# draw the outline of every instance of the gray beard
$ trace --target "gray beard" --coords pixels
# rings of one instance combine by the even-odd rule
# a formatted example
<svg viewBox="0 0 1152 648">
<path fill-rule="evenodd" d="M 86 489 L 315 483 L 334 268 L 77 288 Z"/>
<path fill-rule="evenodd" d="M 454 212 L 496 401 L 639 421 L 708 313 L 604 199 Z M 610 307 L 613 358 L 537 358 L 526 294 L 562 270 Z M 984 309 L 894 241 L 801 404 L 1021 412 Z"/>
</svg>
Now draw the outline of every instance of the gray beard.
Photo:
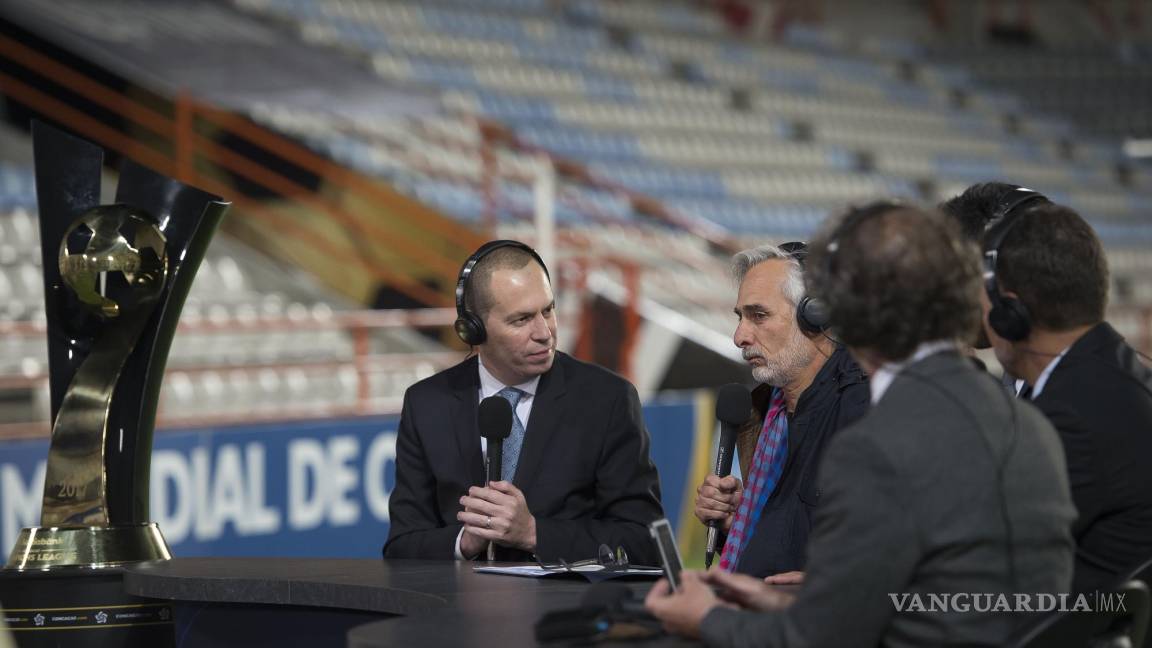
<svg viewBox="0 0 1152 648">
<path fill-rule="evenodd" d="M 808 341 L 801 331 L 797 329 L 786 347 L 774 359 L 762 358 L 766 364 L 752 368 L 753 378 L 759 383 L 766 384 L 776 387 L 782 387 L 792 382 L 813 360 L 816 350 Z"/>
</svg>

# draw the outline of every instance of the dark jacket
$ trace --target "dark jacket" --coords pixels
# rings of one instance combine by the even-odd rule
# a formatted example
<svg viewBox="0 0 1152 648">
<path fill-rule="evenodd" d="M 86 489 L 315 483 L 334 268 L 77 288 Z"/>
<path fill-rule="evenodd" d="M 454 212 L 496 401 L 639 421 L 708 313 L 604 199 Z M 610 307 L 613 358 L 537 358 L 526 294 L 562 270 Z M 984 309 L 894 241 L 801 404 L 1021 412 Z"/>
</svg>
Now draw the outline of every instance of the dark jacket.
<svg viewBox="0 0 1152 648">
<path fill-rule="evenodd" d="M 624 548 L 634 564 L 658 564 L 659 558 L 646 525 L 663 516 L 657 470 L 649 455 L 650 443 L 636 389 L 622 377 L 559 352 L 551 369 L 541 377 L 513 484 L 523 491 L 529 510 L 536 517 L 537 556 L 546 561 L 596 558 L 600 544 Z M 391 528 L 383 553 L 386 558 L 452 559 L 461 524 L 456 520 L 460 498 L 470 486 L 484 484 L 484 472 L 477 418 L 480 381 L 475 356 L 410 387 L 405 396 L 396 447 L 396 484 L 389 502 Z M 531 554 L 500 546 L 495 553 L 498 560 L 532 562 Z"/>
<path fill-rule="evenodd" d="M 1034 403 L 1056 427 L 1064 446 L 1072 495 L 1080 515 L 1071 529 L 1077 544 L 1074 590 L 1088 591 L 1106 587 L 1111 581 L 1152 557 L 1152 371 L 1142 365 L 1133 350 L 1109 324 L 1100 322 L 1077 340 L 1057 365 Z"/>
<path fill-rule="evenodd" d="M 839 430 L 863 416 L 869 407 L 870 393 L 866 376 L 844 348 L 838 347 L 802 395 L 789 422 L 787 459 L 780 481 L 769 498 L 754 531 L 735 568 L 739 572 L 761 577 L 782 572 L 804 569 L 812 515 L 821 495 L 816 478 L 817 468 L 828 440 Z M 758 436 L 761 431 L 774 388 L 763 384 L 753 392 L 754 416 L 739 430 L 737 442 L 741 474 L 747 477 Z"/>
</svg>

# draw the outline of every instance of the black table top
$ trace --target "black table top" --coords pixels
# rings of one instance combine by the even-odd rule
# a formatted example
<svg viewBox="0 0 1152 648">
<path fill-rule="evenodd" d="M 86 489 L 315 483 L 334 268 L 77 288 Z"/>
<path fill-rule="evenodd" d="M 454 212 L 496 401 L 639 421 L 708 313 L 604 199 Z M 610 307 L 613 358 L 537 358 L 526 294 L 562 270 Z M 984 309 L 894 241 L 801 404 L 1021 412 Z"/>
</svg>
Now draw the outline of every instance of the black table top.
<svg viewBox="0 0 1152 648">
<path fill-rule="evenodd" d="M 567 646 L 572 644 L 537 644 L 534 635 L 534 623 L 545 610 L 530 607 L 519 615 L 495 616 L 456 612 L 442 615 L 413 617 L 375 622 L 357 626 L 348 632 L 348 648 L 410 648 L 417 645 L 423 648 L 454 648 L 462 646 L 473 648 L 515 648 L 525 646 Z M 644 640 L 596 640 L 594 645 L 609 647 L 654 648 L 685 648 L 702 646 L 699 642 L 676 637 L 662 636 Z"/>
<path fill-rule="evenodd" d="M 159 599 L 227 604 L 307 606 L 376 612 L 404 616 L 361 625 L 348 632 L 348 645 L 360 648 L 466 646 L 503 648 L 534 645 L 534 622 L 548 611 L 577 607 L 591 584 L 574 576 L 535 578 L 473 573 L 473 562 L 355 559 L 246 558 L 181 558 L 124 567 L 124 587 L 128 594 Z M 697 645 L 666 637 L 640 646 L 674 646 Z M 638 597 L 642 597 L 650 582 L 630 583 Z"/>
<path fill-rule="evenodd" d="M 124 587 L 129 594 L 161 599 L 225 603 L 318 606 L 406 615 L 429 613 L 462 606 L 497 609 L 542 600 L 577 603 L 588 587 L 587 582 L 566 577 L 539 579 L 473 573 L 472 562 L 405 560 L 270 558 L 179 558 L 168 561 L 145 563 L 125 567 Z"/>
<path fill-rule="evenodd" d="M 584 580 L 553 579 L 531 579 L 472 573 L 473 564 L 450 560 L 398 560 L 322 558 L 176 558 L 165 562 L 145 563 L 124 567 L 124 588 L 130 594 L 170 600 L 252 604 L 307 605 L 408 615 L 451 609 L 457 606 L 500 606 L 545 598 L 576 602 L 589 586 Z"/>
</svg>

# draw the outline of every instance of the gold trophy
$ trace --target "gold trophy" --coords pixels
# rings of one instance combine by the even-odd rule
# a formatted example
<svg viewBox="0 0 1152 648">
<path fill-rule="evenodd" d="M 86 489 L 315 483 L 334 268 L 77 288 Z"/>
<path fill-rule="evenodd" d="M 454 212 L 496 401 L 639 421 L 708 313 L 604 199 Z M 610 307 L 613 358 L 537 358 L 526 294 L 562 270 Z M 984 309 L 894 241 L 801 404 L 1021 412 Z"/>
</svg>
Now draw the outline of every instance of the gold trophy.
<svg viewBox="0 0 1152 648">
<path fill-rule="evenodd" d="M 149 469 L 156 411 L 166 359 L 182 306 L 208 244 L 228 205 L 218 198 L 126 160 L 122 166 L 115 204 L 100 205 L 101 148 L 37 122 L 33 130 L 46 302 L 50 386 L 53 422 L 40 526 L 21 531 L 4 571 L 93 570 L 137 561 L 170 559 L 171 553 L 157 525 L 148 521 Z"/>
<path fill-rule="evenodd" d="M 155 524 L 110 525 L 104 457 L 112 399 L 126 360 L 137 343 L 160 294 L 167 274 L 166 240 L 148 213 L 125 205 L 96 206 L 71 224 L 58 248 L 58 271 L 63 283 L 83 306 L 105 323 L 84 361 L 77 367 L 56 412 L 47 467 L 40 527 L 23 530 L 6 567 L 20 569 L 42 569 L 60 566 L 101 566 L 139 560 L 171 558 L 167 545 Z M 100 292 L 109 292 L 109 282 L 122 285 L 118 301 Z M 75 253 L 68 248 L 72 240 L 84 247 Z"/>
</svg>

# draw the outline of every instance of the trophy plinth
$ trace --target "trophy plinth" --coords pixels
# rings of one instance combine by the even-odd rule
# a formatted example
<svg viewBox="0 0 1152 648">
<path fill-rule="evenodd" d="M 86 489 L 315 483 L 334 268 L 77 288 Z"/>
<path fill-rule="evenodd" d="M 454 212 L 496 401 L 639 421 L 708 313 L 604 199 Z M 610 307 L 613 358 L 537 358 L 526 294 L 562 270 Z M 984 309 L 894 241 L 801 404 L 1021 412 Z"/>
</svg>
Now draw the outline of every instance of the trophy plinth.
<svg viewBox="0 0 1152 648">
<path fill-rule="evenodd" d="M 171 559 L 171 552 L 155 522 L 136 525 L 57 527 L 35 527 L 22 529 L 5 567 L 11 570 L 35 570 L 40 571 L 67 568 L 79 569 L 112 567 L 133 562 Z"/>
</svg>

